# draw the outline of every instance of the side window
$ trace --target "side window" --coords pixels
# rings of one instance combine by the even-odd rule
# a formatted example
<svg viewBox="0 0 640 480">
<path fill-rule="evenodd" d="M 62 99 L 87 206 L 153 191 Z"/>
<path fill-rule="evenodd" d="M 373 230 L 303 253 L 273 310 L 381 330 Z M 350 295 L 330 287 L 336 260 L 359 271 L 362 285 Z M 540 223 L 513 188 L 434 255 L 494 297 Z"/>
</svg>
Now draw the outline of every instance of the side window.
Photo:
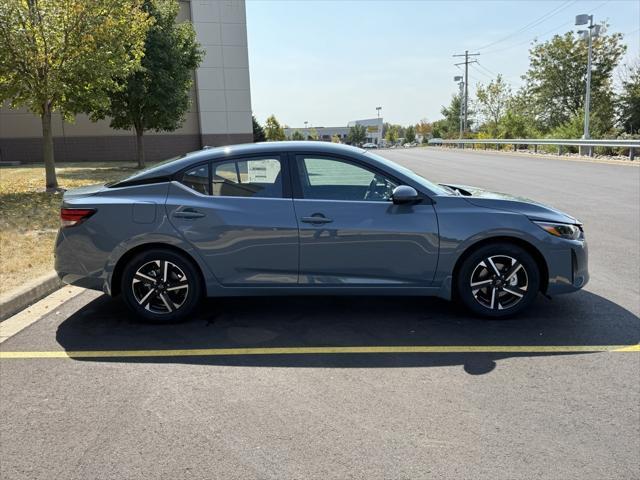
<svg viewBox="0 0 640 480">
<path fill-rule="evenodd" d="M 349 161 L 329 158 L 322 158 L 302 156 L 297 156 L 297 162 L 304 198 L 313 199 L 362 201 L 388 201 L 391 197 L 392 191 L 398 184 L 385 176 Z"/>
<path fill-rule="evenodd" d="M 213 163 L 211 192 L 215 196 L 253 197 L 266 198 L 281 198 L 283 194 L 281 168 L 281 164 L 278 158 L 268 157 L 270 158 L 255 158 L 244 160 L 233 160 Z"/>
<path fill-rule="evenodd" d="M 182 184 L 202 194 L 206 195 L 210 194 L 209 187 L 209 165 L 202 165 L 184 173 L 182 179 Z"/>
</svg>

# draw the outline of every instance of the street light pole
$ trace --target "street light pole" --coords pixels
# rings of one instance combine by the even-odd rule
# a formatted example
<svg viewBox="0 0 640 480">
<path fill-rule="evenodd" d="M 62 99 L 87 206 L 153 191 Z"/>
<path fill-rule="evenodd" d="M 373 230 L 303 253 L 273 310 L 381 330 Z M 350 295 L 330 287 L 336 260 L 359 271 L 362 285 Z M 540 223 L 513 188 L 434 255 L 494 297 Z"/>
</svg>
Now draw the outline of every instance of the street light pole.
<svg viewBox="0 0 640 480">
<path fill-rule="evenodd" d="M 588 43 L 588 56 L 587 65 L 586 86 L 584 112 L 584 120 L 583 139 L 590 139 L 590 113 L 591 91 L 592 59 L 592 38 L 599 36 L 600 25 L 593 25 L 593 15 L 582 14 L 576 16 L 575 23 L 577 25 L 588 25 L 586 30 L 581 30 L 577 33 L 582 33 L 585 37 Z M 588 150 L 590 154 L 592 150 L 590 146 Z"/>
<path fill-rule="evenodd" d="M 383 107 L 380 106 L 376 107 L 377 113 L 377 118 L 380 118 L 380 112 L 382 108 Z"/>
<path fill-rule="evenodd" d="M 464 116 L 464 109 L 463 96 L 465 83 L 462 76 L 455 76 L 454 81 L 458 83 L 460 90 L 459 97 L 460 95 L 459 130 L 459 138 L 462 139 L 463 137 L 464 124 L 463 120 Z"/>
</svg>

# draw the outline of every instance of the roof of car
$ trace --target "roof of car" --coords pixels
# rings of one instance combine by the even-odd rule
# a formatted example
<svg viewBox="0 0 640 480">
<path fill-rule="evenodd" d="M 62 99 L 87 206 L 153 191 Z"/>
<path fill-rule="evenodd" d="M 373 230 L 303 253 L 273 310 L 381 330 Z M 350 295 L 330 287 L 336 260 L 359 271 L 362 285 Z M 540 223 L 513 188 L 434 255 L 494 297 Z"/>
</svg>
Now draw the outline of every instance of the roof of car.
<svg viewBox="0 0 640 480">
<path fill-rule="evenodd" d="M 279 141 L 275 142 L 265 142 L 241 144 L 216 147 L 208 147 L 173 158 L 137 173 L 116 184 L 118 186 L 133 183 L 137 183 L 146 179 L 152 179 L 174 174 L 194 163 L 221 158 L 228 156 L 249 155 L 274 152 L 293 151 L 345 154 L 352 153 L 367 153 L 363 149 L 345 145 L 320 141 Z"/>
</svg>

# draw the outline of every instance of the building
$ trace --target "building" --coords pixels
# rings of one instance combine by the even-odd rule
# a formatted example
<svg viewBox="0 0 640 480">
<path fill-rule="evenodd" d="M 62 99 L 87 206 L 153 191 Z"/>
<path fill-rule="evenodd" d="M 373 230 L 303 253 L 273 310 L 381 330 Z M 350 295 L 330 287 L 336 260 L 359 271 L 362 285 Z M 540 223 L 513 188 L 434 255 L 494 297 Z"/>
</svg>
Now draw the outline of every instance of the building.
<svg viewBox="0 0 640 480">
<path fill-rule="evenodd" d="M 338 136 L 342 142 L 346 141 L 350 128 L 356 125 L 362 125 L 366 127 L 367 133 L 367 137 L 364 143 L 374 143 L 378 145 L 382 144 L 383 118 L 374 118 L 370 119 L 356 120 L 348 122 L 347 126 L 341 127 L 316 127 L 294 128 L 285 128 L 285 134 L 287 138 L 291 138 L 296 131 L 302 134 L 305 139 L 312 138 L 317 134 L 318 140 L 325 141 L 331 141 L 333 136 Z"/>
<path fill-rule="evenodd" d="M 244 0 L 180 0 L 180 21 L 191 20 L 196 31 L 197 39 L 205 53 L 204 59 L 195 73 L 194 85 L 191 92 L 192 105 L 181 128 L 173 132 L 145 132 L 145 151 L 147 160 L 159 160 L 209 145 L 213 146 L 253 141 L 245 4 Z M 110 129 L 108 120 L 92 123 L 86 115 L 78 115 L 74 123 L 65 123 L 57 113 L 53 119 L 55 161 L 130 161 L 136 158 L 135 136 L 133 131 L 116 130 Z M 5 105 L 0 110 L 0 161 L 42 162 L 41 129 L 41 119 L 26 110 L 11 110 Z"/>
</svg>

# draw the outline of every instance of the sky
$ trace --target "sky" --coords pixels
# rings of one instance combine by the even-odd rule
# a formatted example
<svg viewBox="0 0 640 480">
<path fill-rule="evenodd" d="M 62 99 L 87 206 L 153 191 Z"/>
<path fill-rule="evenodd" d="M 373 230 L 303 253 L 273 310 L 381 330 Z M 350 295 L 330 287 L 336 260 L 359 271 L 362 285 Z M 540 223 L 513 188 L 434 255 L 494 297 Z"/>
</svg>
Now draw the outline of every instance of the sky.
<svg viewBox="0 0 640 480">
<path fill-rule="evenodd" d="M 310 126 L 344 126 L 351 120 L 375 117 L 378 105 L 385 121 L 407 125 L 425 118 L 431 121 L 441 118 L 440 110 L 458 89 L 453 77 L 464 72 L 453 65 L 462 59 L 451 55 L 468 52 L 481 54 L 469 70 L 470 96 L 478 82 L 487 83 L 499 73 L 515 88 L 522 84 L 520 77 L 528 68 L 528 49 L 534 38 L 544 41 L 559 33 L 578 28 L 574 26 L 575 14 L 592 13 L 596 22 L 607 20 L 611 31 L 624 33 L 628 49 L 624 62 L 636 61 L 640 56 L 640 0 L 506 0 L 502 1 L 308 0 L 246 0 L 252 108 L 261 123 L 272 113 L 287 126 L 302 127 L 306 120 Z"/>
</svg>

